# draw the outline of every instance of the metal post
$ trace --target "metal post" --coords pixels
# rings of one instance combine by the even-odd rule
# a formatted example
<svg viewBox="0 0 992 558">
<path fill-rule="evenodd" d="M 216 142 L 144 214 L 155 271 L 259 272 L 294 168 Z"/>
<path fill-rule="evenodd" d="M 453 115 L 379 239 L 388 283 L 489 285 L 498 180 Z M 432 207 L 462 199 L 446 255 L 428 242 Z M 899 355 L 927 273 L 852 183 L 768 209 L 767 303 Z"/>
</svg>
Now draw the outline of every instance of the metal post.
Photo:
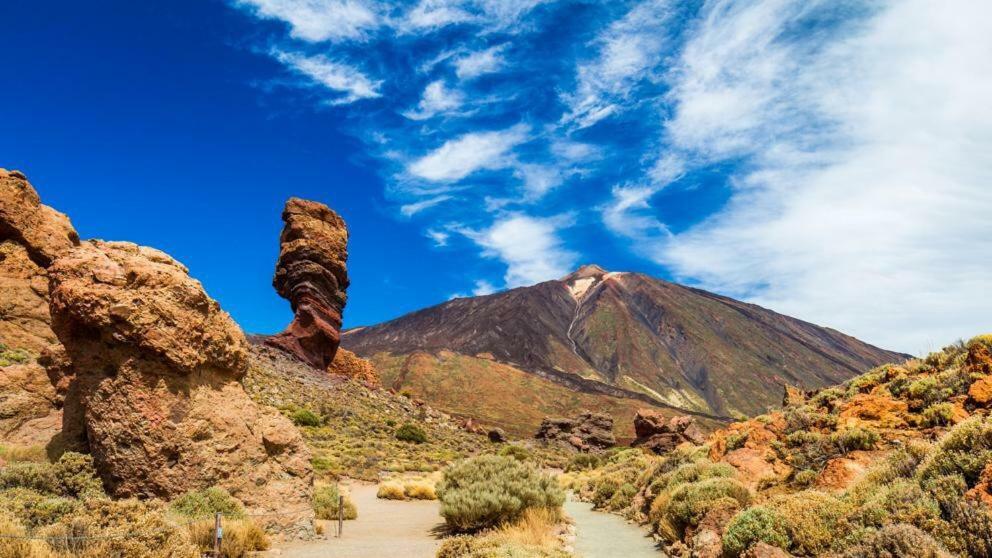
<svg viewBox="0 0 992 558">
<path fill-rule="evenodd" d="M 219 512 L 215 514 L 214 542 L 214 557 L 220 557 L 221 546 L 222 536 L 223 536 L 222 531 L 221 519 L 222 515 Z"/>
<path fill-rule="evenodd" d="M 339 492 L 338 509 L 339 507 L 338 516 L 338 537 L 340 537 L 342 533 L 343 528 L 344 512 L 344 497 Z"/>
</svg>

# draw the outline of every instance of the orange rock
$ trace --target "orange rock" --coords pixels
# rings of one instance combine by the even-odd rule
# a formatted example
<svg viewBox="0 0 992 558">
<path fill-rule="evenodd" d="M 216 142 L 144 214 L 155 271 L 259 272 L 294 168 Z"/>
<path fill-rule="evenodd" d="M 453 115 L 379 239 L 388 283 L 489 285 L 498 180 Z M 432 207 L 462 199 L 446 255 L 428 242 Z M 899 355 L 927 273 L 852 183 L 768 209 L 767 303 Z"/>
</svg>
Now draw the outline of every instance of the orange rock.
<svg viewBox="0 0 992 558">
<path fill-rule="evenodd" d="M 979 374 L 992 374 L 992 351 L 983 343 L 974 343 L 969 347 L 965 365 L 968 372 Z"/>
<path fill-rule="evenodd" d="M 328 370 L 329 373 L 344 376 L 357 381 L 374 388 L 380 387 L 380 379 L 373 364 L 369 360 L 359 357 L 352 352 L 342 348 L 339 348 Z"/>
<path fill-rule="evenodd" d="M 988 506 L 992 507 L 992 463 L 988 463 L 981 474 L 978 482 L 975 487 L 966 493 L 966 497 L 975 500 L 983 502 Z"/>
<path fill-rule="evenodd" d="M 22 445 L 45 445 L 62 429 L 62 415 L 55 405 L 57 395 L 44 370 L 40 365 L 33 363 L 17 364 L 0 368 L 0 439 L 7 443 Z"/>
<path fill-rule="evenodd" d="M 909 410 L 906 402 L 895 399 L 885 390 L 876 390 L 868 394 L 857 394 L 839 409 L 839 426 L 868 426 L 878 428 L 898 428 L 906 426 L 905 418 Z"/>
<path fill-rule="evenodd" d="M 309 451 L 295 427 L 274 409 L 254 404 L 239 381 L 248 367 L 248 343 L 237 325 L 187 272 L 186 268 L 162 252 L 130 243 L 87 242 L 58 258 L 50 268 L 53 328 L 64 346 L 65 356 L 48 355 L 53 382 L 66 386 L 64 437 L 78 436 L 93 455 L 97 471 L 110 493 L 116 497 L 172 498 L 192 489 L 220 486 L 242 501 L 251 513 L 296 512 L 290 515 L 271 515 L 262 522 L 291 534 L 313 534 L 311 503 L 313 476 Z M 76 419 L 85 424 L 85 430 L 73 430 Z"/>
<path fill-rule="evenodd" d="M 751 447 L 744 447 L 727 453 L 722 460 L 737 469 L 736 478 L 751 489 L 755 491 L 761 481 L 767 479 L 784 479 L 791 471 L 791 467 L 775 458 L 774 454 L 770 448 L 758 449 Z"/>
<path fill-rule="evenodd" d="M 992 403 L 992 374 L 981 378 L 976 381 L 969 387 L 968 394 L 969 400 L 976 405 L 986 406 Z"/>
<path fill-rule="evenodd" d="M 844 456 L 830 460 L 817 479 L 816 484 L 819 488 L 835 492 L 842 492 L 859 480 L 868 470 L 872 462 L 878 460 L 878 452 L 853 451 Z"/>
</svg>

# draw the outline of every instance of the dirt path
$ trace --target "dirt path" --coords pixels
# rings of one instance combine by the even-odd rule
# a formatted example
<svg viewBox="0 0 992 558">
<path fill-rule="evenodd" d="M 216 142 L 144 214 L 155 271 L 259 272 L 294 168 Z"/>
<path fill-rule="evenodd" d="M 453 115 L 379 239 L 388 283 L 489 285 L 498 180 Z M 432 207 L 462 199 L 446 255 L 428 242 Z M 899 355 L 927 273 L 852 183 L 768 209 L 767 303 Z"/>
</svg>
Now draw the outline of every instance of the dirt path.
<svg viewBox="0 0 992 558">
<path fill-rule="evenodd" d="M 432 529 L 442 524 L 437 502 L 429 501 L 395 501 L 376 499 L 376 485 L 357 484 L 350 486 L 351 496 L 358 509 L 358 519 L 344 522 L 342 538 L 334 538 L 334 527 L 328 523 L 327 539 L 302 543 L 294 543 L 280 548 L 281 553 L 272 555 L 285 558 L 433 558 L 441 542 L 431 534 Z"/>
<path fill-rule="evenodd" d="M 591 504 L 580 502 L 570 497 L 565 505 L 566 512 L 575 520 L 576 538 L 574 546 L 575 553 L 582 558 L 610 558 L 614 557 L 633 558 L 666 558 L 664 552 L 657 547 L 655 542 L 646 531 L 635 525 L 630 524 L 620 517 L 612 514 L 593 511 Z"/>
</svg>

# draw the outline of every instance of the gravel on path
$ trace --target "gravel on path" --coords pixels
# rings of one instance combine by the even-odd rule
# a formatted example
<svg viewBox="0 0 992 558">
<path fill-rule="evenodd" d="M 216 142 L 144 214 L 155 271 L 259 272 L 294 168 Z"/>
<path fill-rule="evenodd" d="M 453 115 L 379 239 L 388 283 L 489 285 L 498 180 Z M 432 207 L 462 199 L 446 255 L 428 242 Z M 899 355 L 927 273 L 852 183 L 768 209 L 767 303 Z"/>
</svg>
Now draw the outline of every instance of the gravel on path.
<svg viewBox="0 0 992 558">
<path fill-rule="evenodd" d="M 565 504 L 565 510 L 574 520 L 576 531 L 574 547 L 575 553 L 582 558 L 666 558 L 665 554 L 645 530 L 628 522 L 619 516 L 593 510 L 591 504 L 577 501 L 570 495 Z"/>
</svg>

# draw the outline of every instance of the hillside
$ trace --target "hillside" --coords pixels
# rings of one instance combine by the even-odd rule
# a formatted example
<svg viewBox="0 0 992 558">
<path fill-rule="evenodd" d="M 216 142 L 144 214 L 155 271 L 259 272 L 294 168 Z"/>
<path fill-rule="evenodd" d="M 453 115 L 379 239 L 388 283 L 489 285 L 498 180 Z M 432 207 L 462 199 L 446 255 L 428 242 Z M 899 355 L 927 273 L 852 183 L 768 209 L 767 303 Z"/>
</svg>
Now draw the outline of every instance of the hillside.
<svg viewBox="0 0 992 558">
<path fill-rule="evenodd" d="M 884 362 L 903 360 L 908 356 L 883 350 L 831 329 L 818 326 L 739 301 L 635 273 L 608 272 L 590 264 L 561 279 L 486 296 L 456 299 L 374 326 L 344 331 L 341 346 L 373 360 L 391 388 L 408 390 L 445 409 L 446 399 L 431 386 L 458 372 L 466 386 L 484 385 L 491 380 L 478 374 L 491 366 L 478 360 L 493 361 L 585 393 L 611 396 L 704 414 L 726 416 L 732 413 L 758 414 L 779 403 L 783 384 L 814 388 L 840 383 L 861 371 Z M 421 358 L 416 375 L 409 374 L 406 356 L 422 353 L 438 355 L 445 351 L 458 355 L 459 369 L 453 370 L 450 357 L 435 359 L 435 365 L 426 367 Z M 498 390 L 483 390 L 497 398 L 496 402 L 477 401 L 476 410 L 483 415 L 501 407 Z M 520 390 L 518 374 L 504 389 Z"/>
</svg>

